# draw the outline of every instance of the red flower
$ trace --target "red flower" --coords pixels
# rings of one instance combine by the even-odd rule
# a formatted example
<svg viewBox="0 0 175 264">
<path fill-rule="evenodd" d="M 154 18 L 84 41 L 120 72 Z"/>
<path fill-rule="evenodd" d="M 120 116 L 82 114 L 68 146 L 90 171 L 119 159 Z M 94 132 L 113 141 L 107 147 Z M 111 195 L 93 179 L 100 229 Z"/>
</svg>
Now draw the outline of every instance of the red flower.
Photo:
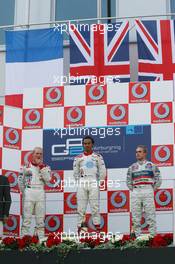
<svg viewBox="0 0 175 264">
<path fill-rule="evenodd" d="M 150 240 L 149 245 L 151 247 L 164 247 L 168 245 L 167 241 L 165 241 L 167 240 L 162 237 L 164 236 L 157 234 L 159 235 L 157 235 L 152 239 Z"/>
<path fill-rule="evenodd" d="M 15 243 L 16 241 L 16 239 L 11 237 L 7 237 L 2 240 L 3 244 L 9 246 L 7 245 L 11 245 Z"/>
<path fill-rule="evenodd" d="M 163 238 L 168 242 L 166 243 L 171 244 L 173 241 L 173 234 L 172 233 L 168 233 L 164 235 L 163 234 Z"/>
<path fill-rule="evenodd" d="M 31 244 L 36 244 L 40 241 L 39 240 L 37 236 L 33 236 L 31 240 Z"/>
<path fill-rule="evenodd" d="M 46 246 L 49 247 L 53 247 L 51 246 L 57 245 L 61 243 L 61 237 L 59 233 L 55 234 L 54 233 L 52 234 L 53 233 L 49 234 L 48 238 L 46 242 Z"/>
<path fill-rule="evenodd" d="M 87 245 L 91 248 L 93 248 L 101 244 L 108 242 L 108 241 L 107 237 L 104 241 L 103 237 L 97 236 L 98 237 L 94 236 L 96 237 L 91 236 L 93 237 L 84 237 L 80 239 L 81 244 L 82 243 L 84 243 L 89 244 Z"/>
<path fill-rule="evenodd" d="M 31 243 L 32 237 L 28 235 L 26 235 L 22 237 L 23 240 L 26 245 L 30 245 Z"/>
<path fill-rule="evenodd" d="M 122 240 L 123 241 L 129 241 L 131 239 L 130 235 L 123 235 Z"/>
<path fill-rule="evenodd" d="M 122 240 L 119 241 L 121 245 L 123 245 L 129 241 L 131 240 L 131 239 L 130 235 L 123 235 Z M 132 238 L 132 240 L 133 240 L 133 239 Z"/>
<path fill-rule="evenodd" d="M 18 248 L 21 249 L 25 248 L 26 245 L 25 240 L 26 239 L 20 238 L 17 239 Z"/>
</svg>

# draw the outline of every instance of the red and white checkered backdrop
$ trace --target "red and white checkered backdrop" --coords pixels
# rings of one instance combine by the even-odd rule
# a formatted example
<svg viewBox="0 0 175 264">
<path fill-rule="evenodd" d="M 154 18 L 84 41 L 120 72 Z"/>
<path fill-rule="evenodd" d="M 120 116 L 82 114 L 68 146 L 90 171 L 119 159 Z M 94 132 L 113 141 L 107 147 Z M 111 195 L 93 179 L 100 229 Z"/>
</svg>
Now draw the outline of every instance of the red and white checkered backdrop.
<svg viewBox="0 0 175 264">
<path fill-rule="evenodd" d="M 97 101 L 93 101 L 89 95 L 89 86 L 78 86 L 52 87 L 48 87 L 33 89 L 24 89 L 23 98 L 23 108 L 16 108 L 5 105 L 0 107 L 0 169 L 3 175 L 8 176 L 11 184 L 12 204 L 10 211 L 11 217 L 8 223 L 9 228 L 5 228 L 4 233 L 8 235 L 19 235 L 22 218 L 22 202 L 17 183 L 18 174 L 20 167 L 29 156 L 32 149 L 36 146 L 43 146 L 43 129 L 63 128 L 67 126 L 65 115 L 67 109 L 73 106 L 78 106 L 83 113 L 81 121 L 78 125 L 93 127 L 117 125 L 151 125 L 152 161 L 159 166 L 162 174 L 163 182 L 159 191 L 155 193 L 156 206 L 157 226 L 158 232 L 173 232 L 173 179 L 175 179 L 174 154 L 174 124 L 175 120 L 174 111 L 173 81 L 159 82 L 144 83 L 132 83 L 114 84 L 103 86 L 104 94 L 102 98 Z M 100 213 L 104 222 L 103 231 L 110 232 L 114 232 L 129 233 L 131 228 L 130 197 L 126 184 L 126 168 L 120 169 L 107 169 L 107 180 L 121 180 L 120 188 L 110 187 L 100 192 Z M 46 188 L 46 234 L 51 230 L 68 232 L 70 230 L 75 232 L 77 223 L 75 188 L 65 187 L 62 189 L 58 187 L 54 189 L 48 186 Z M 118 122 L 114 121 L 110 115 L 111 106 L 116 105 L 124 105 L 126 113 L 123 119 Z M 73 179 L 73 170 L 59 171 L 59 166 L 57 171 L 52 172 L 54 178 L 58 173 L 62 180 Z M 163 158 L 162 161 L 156 159 L 155 151 L 159 147 L 158 151 Z M 59 89 L 62 95 L 57 97 L 58 100 L 49 100 L 57 95 Z M 119 206 L 115 207 L 111 202 L 111 195 Z M 165 112 L 165 117 L 160 119 L 156 112 L 157 110 L 162 116 Z M 87 215 L 88 220 L 90 217 L 90 209 L 88 206 Z M 170 151 L 170 156 L 166 159 L 167 150 Z M 36 121 L 38 116 L 39 117 L 37 122 L 27 122 L 34 119 Z M 143 227 L 145 226 L 143 217 Z M 125 202 L 121 201 L 126 198 Z"/>
</svg>

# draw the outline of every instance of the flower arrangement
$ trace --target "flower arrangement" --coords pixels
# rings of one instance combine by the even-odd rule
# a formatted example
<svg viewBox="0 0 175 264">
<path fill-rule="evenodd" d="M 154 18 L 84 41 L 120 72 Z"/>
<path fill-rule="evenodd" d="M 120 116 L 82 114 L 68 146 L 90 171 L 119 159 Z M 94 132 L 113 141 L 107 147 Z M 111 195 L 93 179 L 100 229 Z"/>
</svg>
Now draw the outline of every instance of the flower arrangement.
<svg viewBox="0 0 175 264">
<path fill-rule="evenodd" d="M 113 237 L 109 239 L 104 236 L 99 235 L 94 237 L 86 236 L 79 238 L 62 238 L 60 234 L 50 234 L 45 241 L 41 242 L 39 241 L 38 237 L 34 236 L 25 236 L 21 238 L 9 237 L 4 238 L 0 240 L 0 251 L 5 250 L 15 250 L 24 251 L 29 250 L 35 252 L 50 252 L 53 250 L 57 250 L 60 259 L 64 259 L 69 252 L 77 250 L 78 251 L 82 249 L 118 249 L 122 250 L 132 248 L 150 248 L 148 247 L 155 248 L 166 247 L 171 244 L 172 244 L 173 240 L 173 234 L 157 234 L 153 239 L 147 235 L 143 236 L 137 239 L 129 235 L 125 235 Z"/>
</svg>

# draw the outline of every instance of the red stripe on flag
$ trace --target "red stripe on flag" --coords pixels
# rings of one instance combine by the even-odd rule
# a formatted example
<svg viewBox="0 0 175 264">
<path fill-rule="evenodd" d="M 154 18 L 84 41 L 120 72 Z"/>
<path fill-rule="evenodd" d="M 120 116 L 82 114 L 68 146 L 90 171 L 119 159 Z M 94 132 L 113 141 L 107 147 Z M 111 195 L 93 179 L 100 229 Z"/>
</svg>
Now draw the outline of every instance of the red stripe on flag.
<svg viewBox="0 0 175 264">
<path fill-rule="evenodd" d="M 116 50 L 121 44 L 121 43 L 128 31 L 129 26 L 129 22 L 128 22 L 125 27 L 122 33 L 116 42 L 111 51 L 109 55 L 108 56 L 108 61 L 110 61 L 116 51 Z"/>
<path fill-rule="evenodd" d="M 136 20 L 136 22 L 143 32 L 147 38 L 147 39 L 152 47 L 155 51 L 158 55 L 159 50 L 157 45 L 149 34 L 149 33 L 144 27 L 142 23 L 138 20 Z"/>
</svg>

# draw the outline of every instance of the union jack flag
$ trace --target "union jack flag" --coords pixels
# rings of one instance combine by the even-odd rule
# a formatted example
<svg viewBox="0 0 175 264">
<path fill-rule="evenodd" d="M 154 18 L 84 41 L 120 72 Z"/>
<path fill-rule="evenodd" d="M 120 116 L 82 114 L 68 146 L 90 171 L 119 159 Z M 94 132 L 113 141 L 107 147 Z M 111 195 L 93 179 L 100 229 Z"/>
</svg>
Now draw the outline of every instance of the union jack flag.
<svg viewBox="0 0 175 264">
<path fill-rule="evenodd" d="M 175 72 L 175 38 L 174 23 L 175 21 L 171 20 L 166 20 L 144 21 L 136 20 L 135 22 L 137 34 L 138 52 L 139 63 L 138 68 L 139 81 L 152 81 L 169 80 L 173 80 Z"/>
<path fill-rule="evenodd" d="M 74 79 L 74 84 L 82 84 L 87 82 L 92 83 L 93 77 L 97 78 L 101 81 L 104 75 L 104 82 L 107 76 L 110 76 L 110 81 L 115 82 L 129 82 L 130 80 L 129 48 L 129 21 L 119 22 L 114 24 L 110 24 L 110 29 L 108 24 L 94 24 L 89 26 L 89 28 L 85 28 L 77 27 L 71 24 L 70 31 L 70 75 L 71 79 Z"/>
</svg>

